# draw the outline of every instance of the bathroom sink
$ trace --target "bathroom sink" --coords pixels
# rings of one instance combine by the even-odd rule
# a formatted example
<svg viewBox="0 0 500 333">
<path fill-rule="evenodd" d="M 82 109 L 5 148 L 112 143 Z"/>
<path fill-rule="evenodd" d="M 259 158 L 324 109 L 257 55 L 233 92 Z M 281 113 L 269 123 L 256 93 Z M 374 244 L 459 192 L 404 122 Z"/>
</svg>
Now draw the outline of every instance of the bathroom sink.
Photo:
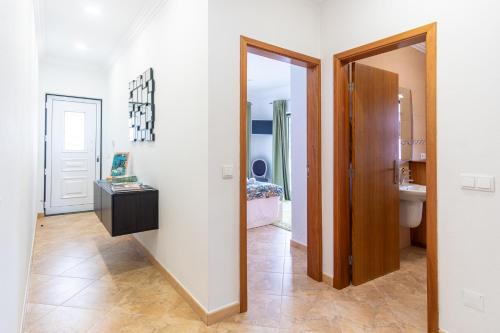
<svg viewBox="0 0 500 333">
<path fill-rule="evenodd" d="M 399 186 L 399 196 L 401 200 L 414 201 L 419 201 L 424 202 L 426 199 L 426 186 L 424 185 L 412 184 L 403 184 Z"/>
<path fill-rule="evenodd" d="M 421 222 L 422 218 L 423 203 L 426 199 L 426 185 L 408 184 L 402 184 L 399 186 L 400 208 L 400 225 L 404 227 L 414 228 L 419 226 Z"/>
</svg>

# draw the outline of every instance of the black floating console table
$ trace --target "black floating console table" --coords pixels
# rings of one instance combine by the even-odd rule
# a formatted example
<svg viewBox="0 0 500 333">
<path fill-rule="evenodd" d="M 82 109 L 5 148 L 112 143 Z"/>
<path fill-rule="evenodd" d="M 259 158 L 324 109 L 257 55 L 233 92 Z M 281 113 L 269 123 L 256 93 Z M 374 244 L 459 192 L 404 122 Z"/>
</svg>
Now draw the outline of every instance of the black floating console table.
<svg viewBox="0 0 500 333">
<path fill-rule="evenodd" d="M 94 184 L 94 210 L 99 219 L 108 231 L 113 237 L 128 234 L 157 229 L 159 228 L 158 219 L 158 190 L 148 187 L 141 190 L 113 192 L 110 182 L 97 180 Z"/>
</svg>

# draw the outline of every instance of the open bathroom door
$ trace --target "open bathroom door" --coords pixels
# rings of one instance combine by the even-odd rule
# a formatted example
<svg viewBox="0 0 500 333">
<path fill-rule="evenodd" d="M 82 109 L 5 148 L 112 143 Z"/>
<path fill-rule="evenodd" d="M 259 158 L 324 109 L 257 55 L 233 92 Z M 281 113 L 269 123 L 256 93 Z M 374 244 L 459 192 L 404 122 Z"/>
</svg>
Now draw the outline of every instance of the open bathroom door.
<svg viewBox="0 0 500 333">
<path fill-rule="evenodd" d="M 398 74 L 360 64 L 355 62 L 352 66 L 350 90 L 352 101 L 351 107 L 352 117 L 352 210 L 352 284 L 358 285 L 399 269 L 400 262 L 399 241 L 399 214 L 398 151 L 399 126 L 398 115 L 398 93 L 399 89 Z"/>
</svg>

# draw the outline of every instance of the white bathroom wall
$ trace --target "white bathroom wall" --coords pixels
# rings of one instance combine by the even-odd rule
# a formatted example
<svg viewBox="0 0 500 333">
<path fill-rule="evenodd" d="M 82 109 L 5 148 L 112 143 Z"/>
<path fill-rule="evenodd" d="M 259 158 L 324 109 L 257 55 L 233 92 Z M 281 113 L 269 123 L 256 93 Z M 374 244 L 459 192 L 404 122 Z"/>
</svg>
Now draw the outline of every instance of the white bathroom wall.
<svg viewBox="0 0 500 333">
<path fill-rule="evenodd" d="M 290 101 L 291 119 L 291 172 L 292 198 L 291 202 L 292 210 L 292 240 L 302 244 L 307 245 L 307 72 L 305 68 L 291 65 L 291 97 Z"/>
<path fill-rule="evenodd" d="M 273 120 L 273 107 L 272 102 L 276 100 L 286 99 L 290 99 L 290 86 L 288 82 L 288 85 L 277 87 L 267 90 L 254 91 L 249 91 L 248 95 L 248 99 L 252 104 L 252 120 Z M 264 134 L 251 134 L 251 159 L 252 161 L 258 158 L 264 159 L 268 165 L 267 177 L 271 182 L 272 178 L 272 148 L 273 136 Z"/>
<path fill-rule="evenodd" d="M 0 97 L 3 103 L 0 111 L 2 126 L 0 133 L 0 150 L 1 154 L 0 173 L 2 177 L 2 185 L 0 189 L 0 262 L 1 271 L 0 278 L 0 333 L 13 333 L 20 332 L 28 278 L 36 216 L 35 197 L 36 189 L 37 141 L 38 114 L 37 109 L 38 83 L 38 66 L 33 2 L 29 0 L 17 0 L 15 1 L 2 1 L 0 13 L 0 72 L 2 76 L 0 83 Z"/>
<path fill-rule="evenodd" d="M 208 136 L 207 73 L 208 67 L 207 32 L 208 24 L 207 1 L 191 0 L 168 0 L 150 23 L 121 55 L 111 68 L 109 75 L 109 105 L 104 114 L 103 143 L 105 162 L 104 170 L 109 170 L 113 151 L 128 151 L 131 155 L 131 171 L 143 182 L 159 189 L 159 229 L 134 235 L 204 308 L 208 310 L 208 197 L 209 193 L 207 168 Z M 155 142 L 129 143 L 128 124 L 128 83 L 148 68 L 153 67 L 155 82 Z"/>
<path fill-rule="evenodd" d="M 500 68 L 494 65 L 500 56 L 500 46 L 498 35 L 500 24 L 497 14 L 500 10 L 500 4 L 494 1 L 482 0 L 473 2 L 461 1 L 456 2 L 424 0 L 416 2 L 406 1 L 375 0 L 362 2 L 350 1 L 324 1 L 322 8 L 321 40 L 323 67 L 322 78 L 323 142 L 332 142 L 332 114 L 333 104 L 332 55 L 336 53 L 411 29 L 434 21 L 438 22 L 437 41 L 437 98 L 438 238 L 439 312 L 441 329 L 451 333 L 488 332 L 500 332 L 500 266 L 498 262 L 500 226 L 499 193 L 474 192 L 462 190 L 460 184 L 460 174 L 466 172 L 499 176 L 500 156 L 497 152 L 500 139 L 498 124 L 500 120 L 500 101 L 495 94 L 500 76 Z M 328 190 L 324 192 L 324 205 L 330 206 L 333 201 L 331 187 L 333 182 L 332 175 L 333 148 L 324 145 L 323 154 L 325 158 L 323 184 L 327 184 Z M 484 294 L 486 309 L 482 312 L 463 306 L 463 289 L 469 289 Z M 322 256 L 327 263 L 333 263 L 331 240 Z M 332 208 L 325 208 L 324 217 L 330 226 L 333 217 Z M 323 229 L 330 236 L 334 232 Z"/>
<path fill-rule="evenodd" d="M 38 212 L 43 212 L 44 184 L 44 153 L 45 113 L 45 100 L 46 94 L 55 94 L 79 97 L 96 98 L 103 100 L 102 108 L 103 114 L 107 112 L 107 74 L 104 69 L 95 67 L 77 66 L 73 64 L 67 64 L 57 61 L 45 58 L 40 60 L 39 71 L 39 123 L 38 148 L 37 191 L 37 206 Z"/>
<path fill-rule="evenodd" d="M 257 0 L 253 1 L 235 0 L 210 0 L 209 5 L 209 132 L 208 138 L 209 150 L 208 173 L 210 194 L 209 201 L 209 301 L 211 310 L 239 301 L 239 145 L 239 122 L 240 36 L 243 35 L 313 56 L 320 56 L 320 41 L 319 6 L 316 2 L 308 0 Z M 232 164 L 235 170 L 233 179 L 221 179 L 221 168 L 222 164 Z"/>
</svg>

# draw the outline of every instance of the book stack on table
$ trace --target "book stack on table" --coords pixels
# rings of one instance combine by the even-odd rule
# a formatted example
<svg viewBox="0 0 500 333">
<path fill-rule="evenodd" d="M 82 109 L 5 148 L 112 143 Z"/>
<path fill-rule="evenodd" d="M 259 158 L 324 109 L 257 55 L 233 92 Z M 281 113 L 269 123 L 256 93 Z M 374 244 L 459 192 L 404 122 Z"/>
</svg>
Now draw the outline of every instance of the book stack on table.
<svg viewBox="0 0 500 333">
<path fill-rule="evenodd" d="M 142 184 L 135 182 L 129 182 L 125 183 L 112 183 L 112 184 L 111 188 L 113 192 L 134 191 L 140 191 L 144 189 Z"/>
</svg>

